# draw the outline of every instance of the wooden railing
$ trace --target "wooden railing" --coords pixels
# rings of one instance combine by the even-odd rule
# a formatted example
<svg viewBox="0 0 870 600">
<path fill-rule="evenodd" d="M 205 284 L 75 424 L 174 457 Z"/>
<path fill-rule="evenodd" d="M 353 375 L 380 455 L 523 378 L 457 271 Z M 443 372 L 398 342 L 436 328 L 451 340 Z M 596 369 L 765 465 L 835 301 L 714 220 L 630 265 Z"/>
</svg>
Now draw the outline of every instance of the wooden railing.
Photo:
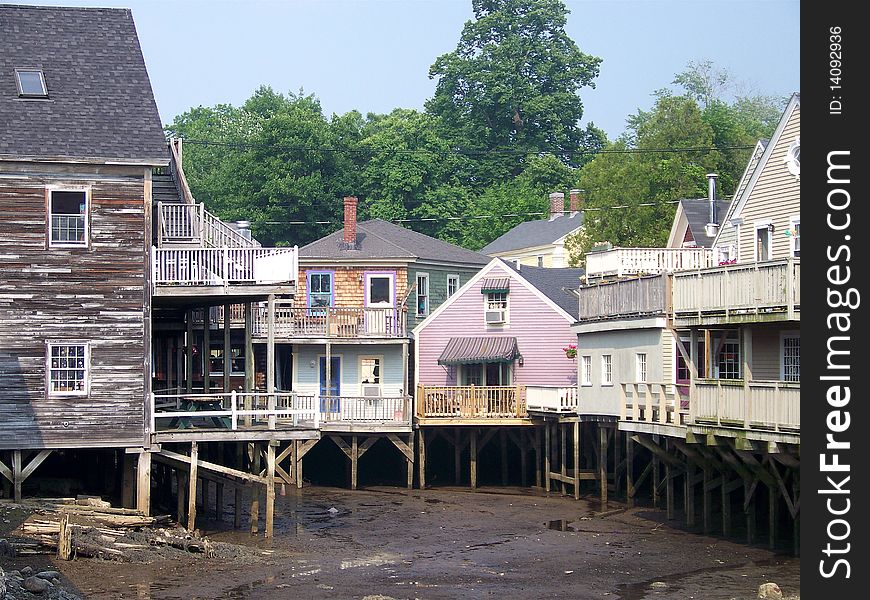
<svg viewBox="0 0 870 600">
<path fill-rule="evenodd" d="M 177 285 L 226 286 L 234 284 L 273 284 L 296 281 L 298 270 L 298 248 L 195 248 L 187 249 L 153 248 L 153 281 L 155 285 Z"/>
<path fill-rule="evenodd" d="M 620 384 L 621 399 L 620 410 L 620 420 L 628 421 L 676 425 L 682 426 L 688 422 L 690 412 L 688 390 L 688 386 L 680 386 L 670 383 L 646 382 L 631 382 Z"/>
<path fill-rule="evenodd" d="M 406 336 L 406 313 L 404 308 L 323 307 L 296 307 L 283 303 L 276 303 L 275 314 L 275 336 L 287 338 L 398 338 Z M 268 333 L 268 307 L 258 305 L 254 308 L 253 327 L 253 335 L 265 337 Z"/>
<path fill-rule="evenodd" d="M 411 398 L 407 396 L 388 397 L 350 396 L 323 396 L 318 398 L 313 395 L 298 396 L 300 405 L 319 412 L 321 424 L 338 423 L 379 424 L 395 424 L 410 425 L 412 416 L 411 409 Z"/>
<path fill-rule="evenodd" d="M 243 235 L 206 210 L 202 204 L 170 203 L 158 202 L 159 245 L 174 243 L 195 243 L 202 247 L 211 248 L 257 248 L 261 246 L 259 242 Z"/>
<path fill-rule="evenodd" d="M 293 392 L 256 392 L 246 393 L 233 391 L 226 393 L 179 393 L 175 390 L 167 390 L 151 394 L 152 412 L 151 430 L 155 432 L 181 428 L 202 428 L 235 430 L 256 427 L 275 430 L 279 423 L 285 426 L 318 428 L 320 420 L 320 414 L 316 406 L 308 406 Z"/>
<path fill-rule="evenodd" d="M 576 386 L 568 387 L 542 386 L 534 386 L 530 385 L 526 387 L 526 398 L 527 410 L 534 411 L 568 413 L 576 413 L 578 408 L 579 400 L 578 390 Z"/>
<path fill-rule="evenodd" d="M 583 286 L 578 289 L 579 301 L 579 321 L 594 321 L 629 316 L 667 314 L 670 302 L 669 274 L 658 275 L 606 282 Z"/>
<path fill-rule="evenodd" d="M 695 383 L 691 406 L 691 422 L 697 424 L 710 424 L 748 429 L 760 429 L 791 432 L 800 431 L 800 384 L 796 382 L 772 381 L 756 381 L 705 379 Z"/>
<path fill-rule="evenodd" d="M 673 277 L 673 310 L 675 318 L 684 317 L 695 317 L 707 314 L 762 313 L 782 312 L 793 318 L 800 305 L 800 258 L 789 258 L 783 260 L 735 264 L 688 272 L 675 273 Z"/>
<path fill-rule="evenodd" d="M 610 276 L 623 277 L 642 274 L 656 274 L 681 270 L 706 268 L 713 265 L 712 250 L 705 248 L 614 248 L 606 251 L 590 252 L 585 255 L 586 263 L 586 277 L 591 279 Z"/>
<path fill-rule="evenodd" d="M 485 419 L 527 418 L 528 414 L 526 406 L 526 386 L 428 386 L 418 385 L 416 398 L 417 416 L 423 418 Z"/>
</svg>

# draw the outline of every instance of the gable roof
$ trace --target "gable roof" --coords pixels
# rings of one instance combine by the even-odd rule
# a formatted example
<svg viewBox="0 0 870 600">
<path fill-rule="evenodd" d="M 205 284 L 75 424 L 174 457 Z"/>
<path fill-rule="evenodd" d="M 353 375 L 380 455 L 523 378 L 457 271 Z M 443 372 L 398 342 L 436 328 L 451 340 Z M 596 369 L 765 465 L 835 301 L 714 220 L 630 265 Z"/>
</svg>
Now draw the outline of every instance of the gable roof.
<svg viewBox="0 0 870 600">
<path fill-rule="evenodd" d="M 581 278 L 586 271 L 582 268 L 552 268 L 524 266 L 518 269 L 514 264 L 506 261 L 501 261 L 554 303 L 576 319 L 579 318 L 579 297 L 571 291 L 579 288 Z"/>
<path fill-rule="evenodd" d="M 544 219 L 524 222 L 519 224 L 481 249 L 481 253 L 490 255 L 528 248 L 552 244 L 567 235 L 571 233 L 581 226 L 583 221 L 583 213 L 579 212 L 575 214 L 567 214 L 551 219 Z"/>
<path fill-rule="evenodd" d="M 709 221 L 709 201 L 706 197 L 697 199 L 684 199 L 679 202 L 679 210 L 685 216 L 688 228 L 697 246 L 706 248 L 710 248 L 715 238 L 707 235 L 706 230 L 706 226 Z M 716 200 L 717 219 L 720 224 L 723 223 L 731 202 L 728 200 Z M 675 216 L 675 224 L 677 219 L 679 215 Z"/>
<path fill-rule="evenodd" d="M 357 249 L 347 249 L 344 245 L 344 228 L 308 244 L 299 250 L 300 259 L 348 260 L 383 259 L 418 260 L 483 266 L 489 262 L 490 258 L 480 253 L 472 251 L 379 219 L 374 219 L 357 223 Z"/>
<path fill-rule="evenodd" d="M 161 165 L 169 163 L 166 142 L 130 9 L 17 6 L 0 3 L 0 126 L 5 132 L 0 138 L 0 158 L 29 159 L 91 160 L 95 162 L 133 162 L 139 164 Z M 16 68 L 42 69 L 49 99 L 19 99 L 15 73 Z"/>
<path fill-rule="evenodd" d="M 795 92 L 791 97 L 773 134 L 767 142 L 759 141 L 749 163 L 732 202 L 727 215 L 728 220 L 739 218 L 742 210 L 751 194 L 756 183 L 764 170 L 764 166 L 768 161 L 781 136 L 796 108 L 800 107 L 800 92 Z M 714 243 L 716 244 L 724 229 L 721 228 Z M 725 223 L 725 218 L 720 222 Z M 763 151 L 759 154 L 761 147 Z"/>
</svg>

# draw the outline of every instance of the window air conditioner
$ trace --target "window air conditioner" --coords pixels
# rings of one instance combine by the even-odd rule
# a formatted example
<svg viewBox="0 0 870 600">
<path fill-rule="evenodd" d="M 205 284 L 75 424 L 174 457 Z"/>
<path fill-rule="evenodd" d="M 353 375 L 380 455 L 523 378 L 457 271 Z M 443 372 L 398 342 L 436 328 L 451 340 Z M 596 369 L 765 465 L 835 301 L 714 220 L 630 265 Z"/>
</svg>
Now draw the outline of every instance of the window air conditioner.
<svg viewBox="0 0 870 600">
<path fill-rule="evenodd" d="M 362 385 L 362 393 L 364 397 L 369 398 L 375 398 L 380 397 L 381 393 L 380 386 L 378 385 Z"/>
<path fill-rule="evenodd" d="M 485 313 L 485 322 L 488 324 L 505 323 L 505 313 L 504 309 L 498 309 L 496 310 L 487 310 Z"/>
</svg>

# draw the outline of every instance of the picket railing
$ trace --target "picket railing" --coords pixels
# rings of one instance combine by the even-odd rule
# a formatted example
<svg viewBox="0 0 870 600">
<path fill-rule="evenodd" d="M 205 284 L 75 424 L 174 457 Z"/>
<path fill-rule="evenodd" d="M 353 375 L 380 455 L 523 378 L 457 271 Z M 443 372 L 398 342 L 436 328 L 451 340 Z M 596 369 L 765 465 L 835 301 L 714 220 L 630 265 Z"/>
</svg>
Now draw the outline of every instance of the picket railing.
<svg viewBox="0 0 870 600">
<path fill-rule="evenodd" d="M 481 419 L 527 418 L 528 414 L 526 406 L 526 386 L 430 386 L 418 385 L 416 399 L 418 416 L 426 418 Z"/>
<path fill-rule="evenodd" d="M 226 286 L 234 284 L 274 284 L 296 281 L 298 270 L 298 247 L 286 248 L 225 248 L 153 248 L 153 280 L 155 285 L 185 285 Z"/>
</svg>

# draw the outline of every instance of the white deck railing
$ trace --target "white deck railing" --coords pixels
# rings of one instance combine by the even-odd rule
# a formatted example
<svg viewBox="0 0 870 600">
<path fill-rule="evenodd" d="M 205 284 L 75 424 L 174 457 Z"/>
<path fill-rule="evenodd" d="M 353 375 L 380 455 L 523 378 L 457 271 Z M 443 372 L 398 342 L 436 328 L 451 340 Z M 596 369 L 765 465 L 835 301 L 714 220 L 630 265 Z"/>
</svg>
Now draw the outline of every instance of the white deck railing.
<svg viewBox="0 0 870 600">
<path fill-rule="evenodd" d="M 800 431 L 800 384 L 795 382 L 769 381 L 714 380 L 706 379 L 697 381 L 694 387 L 694 394 L 691 405 L 691 419 L 693 423 L 781 431 Z"/>
<path fill-rule="evenodd" d="M 259 242 L 244 236 L 212 214 L 205 210 L 203 204 L 169 203 L 158 203 L 159 245 L 175 243 L 195 243 L 202 247 L 211 248 L 257 248 L 261 246 Z"/>
<path fill-rule="evenodd" d="M 800 306 L 800 258 L 791 258 L 782 260 L 736 264 L 688 272 L 675 273 L 673 279 L 673 309 L 675 317 L 724 312 L 786 312 L 791 316 Z"/>
<path fill-rule="evenodd" d="M 688 386 L 681 386 L 671 383 L 649 382 L 632 382 L 620 384 L 621 401 L 620 408 L 620 420 L 625 421 L 666 424 L 682 426 L 686 424 L 690 413 L 688 391 Z"/>
<path fill-rule="evenodd" d="M 576 413 L 578 409 L 579 399 L 578 391 L 576 386 L 566 387 L 526 385 L 526 398 L 527 410 L 534 411 L 565 413 Z"/>
<path fill-rule="evenodd" d="M 410 425 L 412 416 L 411 411 L 411 400 L 409 396 L 386 397 L 382 396 L 374 397 L 352 396 L 323 396 L 318 398 L 313 395 L 297 396 L 301 406 L 318 411 L 321 424 L 395 424 Z"/>
<path fill-rule="evenodd" d="M 643 274 L 655 274 L 680 270 L 705 268 L 713 265 L 713 255 L 711 250 L 706 248 L 614 248 L 606 251 L 590 252 L 586 254 L 586 276 L 591 279 L 609 276 L 620 277 Z"/>
<path fill-rule="evenodd" d="M 177 393 L 174 389 L 152 393 L 152 431 L 164 431 L 179 428 L 202 428 L 235 430 L 256 427 L 274 430 L 278 425 L 296 427 L 319 427 L 320 414 L 315 405 L 308 405 L 293 392 L 279 392 L 271 393 L 261 392 L 195 393 L 189 394 Z"/>
<path fill-rule="evenodd" d="M 298 251 L 297 247 L 287 248 L 226 248 L 193 248 L 189 249 L 167 248 L 153 248 L 153 280 L 155 285 L 179 285 L 224 286 L 235 284 L 273 284 L 296 281 L 298 270 Z"/>
<path fill-rule="evenodd" d="M 275 308 L 275 335 L 280 338 L 395 338 L 406 337 L 406 311 L 402 308 L 325 307 L 298 307 L 278 302 Z M 262 305 L 254 307 L 253 322 L 253 335 L 262 337 L 268 335 L 268 308 Z"/>
</svg>

